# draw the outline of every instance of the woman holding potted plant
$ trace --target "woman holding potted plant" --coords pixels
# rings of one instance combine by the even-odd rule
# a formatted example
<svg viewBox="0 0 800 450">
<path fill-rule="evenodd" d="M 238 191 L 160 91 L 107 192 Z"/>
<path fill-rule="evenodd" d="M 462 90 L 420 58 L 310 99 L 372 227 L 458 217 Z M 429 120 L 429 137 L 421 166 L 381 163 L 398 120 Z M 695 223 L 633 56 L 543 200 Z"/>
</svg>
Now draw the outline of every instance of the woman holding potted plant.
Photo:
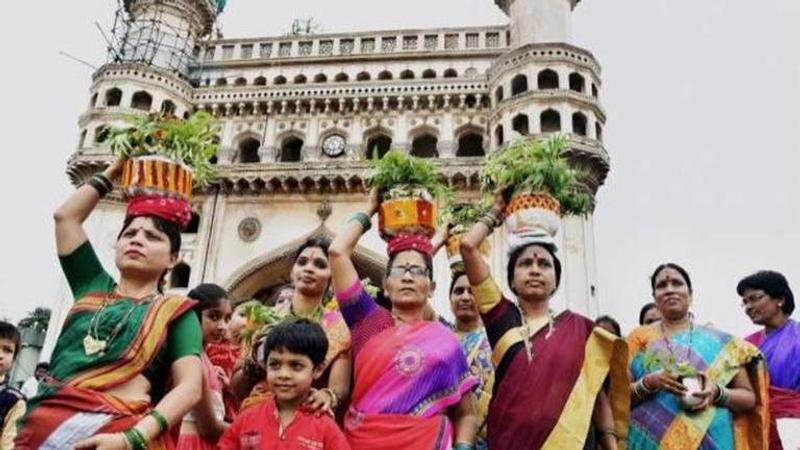
<svg viewBox="0 0 800 450">
<path fill-rule="evenodd" d="M 476 423 L 470 392 L 478 381 L 471 375 L 459 342 L 448 328 L 437 321 L 424 320 L 429 296 L 434 288 L 432 259 L 433 247 L 430 238 L 434 232 L 435 210 L 431 194 L 445 190 L 431 164 L 391 150 L 383 159 L 373 163 L 369 209 L 355 215 L 338 234 L 330 249 L 333 285 L 340 308 L 353 336 L 353 352 L 355 364 L 354 387 L 351 406 L 345 419 L 345 433 L 353 449 L 473 449 Z M 380 307 L 364 288 L 351 259 L 360 237 L 371 228 L 371 218 L 380 211 L 381 236 L 388 241 L 389 260 L 383 288 L 391 304 L 391 311 Z"/>
<path fill-rule="evenodd" d="M 560 156 L 566 142 L 552 139 L 545 144 L 517 142 L 504 152 L 490 155 L 484 173 L 486 183 L 507 188 L 496 189 L 494 208 L 461 238 L 460 248 L 466 273 L 473 290 L 493 351 L 493 360 L 496 368 L 493 394 L 488 416 L 488 448 L 521 450 L 545 448 L 576 449 L 600 447 L 606 449 L 624 448 L 628 399 L 623 342 L 596 328 L 591 320 L 568 310 L 557 313 L 549 302 L 561 282 L 561 263 L 557 256 L 554 236 L 560 224 L 559 203 L 569 212 L 584 212 L 589 200 L 571 190 L 576 175 Z M 508 284 L 517 297 L 517 304 L 505 298 L 490 274 L 490 270 L 480 251 L 480 245 L 505 218 L 509 245 Z M 609 376 L 608 390 L 604 389 L 604 383 Z"/>
<path fill-rule="evenodd" d="M 763 358 L 754 346 L 728 334 L 694 323 L 689 308 L 692 302 L 692 284 L 687 272 L 677 264 L 669 263 L 658 266 L 650 279 L 654 300 L 662 316 L 661 321 L 635 329 L 627 338 L 630 353 L 631 399 L 633 406 L 630 420 L 629 449 L 682 449 L 691 450 L 701 448 L 766 449 L 768 443 L 766 376 Z"/>
<path fill-rule="evenodd" d="M 191 191 L 192 162 L 202 162 L 214 153 L 210 120 L 202 116 L 182 121 L 151 116 L 138 119 L 135 127 L 115 132 L 116 144 L 111 150 L 122 157 L 73 193 L 55 213 L 56 244 L 61 264 L 76 301 L 59 336 L 50 364 L 50 376 L 43 380 L 38 396 L 32 400 L 16 441 L 17 449 L 62 448 L 113 450 L 155 448 L 173 448 L 173 443 L 167 433 L 200 398 L 203 379 L 200 357 L 202 350 L 202 333 L 197 316 L 190 312 L 194 302 L 185 297 L 164 295 L 161 289 L 165 274 L 177 263 L 181 240 L 180 232 L 189 222 L 191 214 L 187 193 Z M 121 277 L 117 283 L 102 267 L 82 226 L 101 198 L 113 189 L 112 182 L 124 173 L 128 175 L 121 188 L 129 202 L 125 221 L 117 240 L 115 261 Z M 140 167 L 140 171 L 133 174 L 132 166 Z M 151 174 L 162 173 L 156 181 Z"/>
<path fill-rule="evenodd" d="M 353 349 L 355 364 L 355 384 L 350 411 L 345 419 L 345 430 L 348 441 L 354 450 L 375 448 L 379 445 L 386 449 L 428 448 L 440 450 L 453 448 L 472 449 L 477 424 L 469 391 L 478 383 L 471 375 L 459 343 L 451 331 L 437 321 L 426 321 L 423 314 L 434 285 L 432 278 L 432 246 L 427 237 L 413 234 L 395 236 L 389 243 L 389 261 L 383 288 L 392 305 L 392 311 L 381 308 L 364 289 L 351 259 L 355 247 L 362 234 L 370 228 L 370 219 L 380 209 L 377 193 L 374 189 L 368 211 L 355 216 L 337 236 L 331 247 L 331 261 L 334 287 L 341 310 L 353 336 Z"/>
<path fill-rule="evenodd" d="M 314 382 L 314 389 L 309 399 L 309 406 L 313 409 L 335 414 L 339 405 L 344 404 L 348 396 L 352 365 L 350 355 L 350 333 L 340 312 L 335 307 L 335 302 L 325 302 L 329 290 L 331 274 L 328 239 L 322 238 L 309 238 L 297 251 L 290 275 L 293 283 L 290 299 L 274 308 L 269 308 L 259 304 L 250 309 L 248 320 L 258 324 L 253 340 L 254 344 L 248 345 L 247 358 L 243 366 L 235 370 L 231 381 L 235 395 L 243 400 L 241 410 L 246 409 L 268 399 L 270 395 L 266 381 L 264 368 L 257 362 L 266 360 L 257 354 L 270 329 L 283 321 L 305 318 L 320 324 L 325 332 L 329 342 L 328 351 L 323 366 L 323 374 Z"/>
</svg>

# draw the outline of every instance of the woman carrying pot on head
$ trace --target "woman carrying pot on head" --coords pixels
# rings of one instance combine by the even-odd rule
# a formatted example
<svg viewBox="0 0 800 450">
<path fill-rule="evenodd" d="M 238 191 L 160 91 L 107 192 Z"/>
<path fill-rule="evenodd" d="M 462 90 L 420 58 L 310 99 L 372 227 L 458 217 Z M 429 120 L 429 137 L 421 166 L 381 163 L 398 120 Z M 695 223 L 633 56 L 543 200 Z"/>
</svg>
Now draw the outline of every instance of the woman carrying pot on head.
<svg viewBox="0 0 800 450">
<path fill-rule="evenodd" d="M 509 234 L 508 284 L 519 300 L 517 304 L 504 297 L 479 249 L 480 245 L 503 220 L 506 206 L 502 191 L 497 191 L 492 211 L 474 225 L 461 241 L 461 251 L 467 276 L 472 287 L 493 351 L 493 361 L 496 367 L 494 389 L 488 416 L 488 447 L 492 449 L 573 449 L 592 448 L 617 449 L 617 440 L 624 441 L 627 407 L 624 343 L 604 331 L 599 331 L 591 320 L 568 310 L 556 314 L 549 302 L 561 282 L 561 265 L 552 236 L 542 231 L 519 236 Z M 609 391 L 602 387 L 610 374 Z"/>
<path fill-rule="evenodd" d="M 690 308 L 692 301 L 692 283 L 687 272 L 677 264 L 667 263 L 657 267 L 650 278 L 654 300 L 662 316 L 661 321 L 635 329 L 627 338 L 630 358 L 632 412 L 630 420 L 629 449 L 671 449 L 692 450 L 700 448 L 767 449 L 766 402 L 766 375 L 763 359 L 757 348 L 726 333 L 694 323 Z"/>
<path fill-rule="evenodd" d="M 476 426 L 472 397 L 469 393 L 478 382 L 471 374 L 458 341 L 450 330 L 440 323 L 424 320 L 425 308 L 434 286 L 432 279 L 432 244 L 425 236 L 411 234 L 401 235 L 391 240 L 388 247 L 389 261 L 383 288 L 391 303 L 391 311 L 380 307 L 364 289 L 351 259 L 356 245 L 362 235 L 371 228 L 371 218 L 380 209 L 378 190 L 372 190 L 368 212 L 356 213 L 336 237 L 330 249 L 333 284 L 341 311 L 352 333 L 355 366 L 352 404 L 345 420 L 345 433 L 353 449 L 472 449 Z"/>
<path fill-rule="evenodd" d="M 187 200 L 155 196 L 134 197 L 129 201 L 126 218 L 117 239 L 115 263 L 121 275 L 118 283 L 103 268 L 82 226 L 101 198 L 113 189 L 111 181 L 120 175 L 124 161 L 119 160 L 75 191 L 55 212 L 56 245 L 61 265 L 76 301 L 69 313 L 51 358 L 49 376 L 41 382 L 38 396 L 32 399 L 16 440 L 16 449 L 59 449 L 68 448 L 108 450 L 174 448 L 167 433 L 201 398 L 203 378 L 201 366 L 202 336 L 199 320 L 191 311 L 194 302 L 185 297 L 163 295 L 161 286 L 164 276 L 177 262 L 181 240 L 180 229 L 188 224 L 191 212 Z"/>
<path fill-rule="evenodd" d="M 771 420 L 770 450 L 783 448 L 777 428 L 775 419 L 800 419 L 800 323 L 790 318 L 795 308 L 794 297 L 786 278 L 782 274 L 772 271 L 761 271 L 743 278 L 737 285 L 737 293 L 742 297 L 742 303 L 746 313 L 753 323 L 765 328 L 746 337 L 747 341 L 759 347 L 767 362 L 770 378 L 769 394 L 770 398 L 769 408 Z"/>
<path fill-rule="evenodd" d="M 341 313 L 335 308 L 335 304 L 325 306 L 324 301 L 330 284 L 331 274 L 329 255 L 329 241 L 324 238 L 309 238 L 297 251 L 291 271 L 293 290 L 291 299 L 275 309 L 279 320 L 274 323 L 269 323 L 259 332 L 249 356 L 242 367 L 235 371 L 232 380 L 234 392 L 239 398 L 245 399 L 241 406 L 242 410 L 267 399 L 270 394 L 266 385 L 265 370 L 257 361 L 265 361 L 258 354 L 270 328 L 284 320 L 306 318 L 320 324 L 325 331 L 329 344 L 322 375 L 315 381 L 308 407 L 329 413 L 334 413 L 338 406 L 344 403 L 349 394 L 351 370 L 350 345 L 350 333 Z"/>
</svg>

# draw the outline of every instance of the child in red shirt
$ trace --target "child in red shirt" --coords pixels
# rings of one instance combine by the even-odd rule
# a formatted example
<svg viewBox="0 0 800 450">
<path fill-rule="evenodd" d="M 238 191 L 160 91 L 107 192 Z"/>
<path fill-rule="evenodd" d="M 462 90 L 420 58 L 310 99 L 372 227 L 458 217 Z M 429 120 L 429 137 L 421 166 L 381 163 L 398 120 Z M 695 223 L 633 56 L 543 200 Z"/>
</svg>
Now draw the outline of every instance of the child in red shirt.
<svg viewBox="0 0 800 450">
<path fill-rule="evenodd" d="M 224 450 L 351 450 L 344 436 L 331 417 L 308 412 L 302 407 L 309 395 L 313 381 L 321 375 L 321 366 L 327 353 L 328 343 L 321 326 L 304 319 L 282 323 L 271 330 L 265 344 L 267 382 L 273 395 L 271 399 L 259 406 L 249 408 L 240 414 L 218 442 L 218 449 Z"/>
</svg>

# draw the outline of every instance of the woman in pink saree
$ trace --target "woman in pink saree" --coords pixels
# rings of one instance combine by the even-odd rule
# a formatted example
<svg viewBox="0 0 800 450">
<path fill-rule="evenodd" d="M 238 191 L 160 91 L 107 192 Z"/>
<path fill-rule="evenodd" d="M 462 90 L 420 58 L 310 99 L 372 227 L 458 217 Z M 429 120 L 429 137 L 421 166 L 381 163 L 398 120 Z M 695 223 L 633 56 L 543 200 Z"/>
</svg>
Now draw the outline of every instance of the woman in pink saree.
<svg viewBox="0 0 800 450">
<path fill-rule="evenodd" d="M 370 219 L 378 210 L 377 193 L 373 192 L 368 213 L 358 213 L 337 236 L 330 248 L 332 279 L 341 312 L 350 329 L 355 366 L 355 382 L 351 406 L 345 419 L 345 433 L 353 450 L 448 449 L 473 449 L 477 420 L 469 393 L 477 384 L 477 379 L 471 375 L 465 356 L 455 335 L 441 323 L 423 320 L 429 294 L 433 289 L 431 256 L 433 247 L 428 239 L 417 235 L 399 236 L 389 243 L 389 261 L 384 286 L 392 305 L 392 311 L 381 308 L 363 288 L 351 259 L 355 246 L 362 234 L 370 228 Z"/>
</svg>

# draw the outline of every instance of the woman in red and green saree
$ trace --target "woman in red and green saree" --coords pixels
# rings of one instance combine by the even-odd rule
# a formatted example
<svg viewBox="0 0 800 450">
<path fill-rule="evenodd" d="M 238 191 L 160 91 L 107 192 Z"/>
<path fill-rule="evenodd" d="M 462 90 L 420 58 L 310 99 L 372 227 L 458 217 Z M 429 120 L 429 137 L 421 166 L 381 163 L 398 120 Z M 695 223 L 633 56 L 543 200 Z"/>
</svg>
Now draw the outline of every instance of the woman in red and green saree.
<svg viewBox="0 0 800 450">
<path fill-rule="evenodd" d="M 322 326 L 329 341 L 328 352 L 322 365 L 323 373 L 315 382 L 307 404 L 312 409 L 334 414 L 339 404 L 344 404 L 349 394 L 351 371 L 350 345 L 351 339 L 349 331 L 342 316 L 334 302 L 326 305 L 324 301 L 330 285 L 331 273 L 328 251 L 330 243 L 326 238 L 309 238 L 297 251 L 290 275 L 294 286 L 290 299 L 277 306 L 273 309 L 275 319 L 259 330 L 254 347 L 255 353 L 250 349 L 244 350 L 248 355 L 242 366 L 235 370 L 231 381 L 234 391 L 243 401 L 241 408 L 243 410 L 269 399 L 270 395 L 265 376 L 266 372 L 257 361 L 266 361 L 265 355 L 253 355 L 260 352 L 260 346 L 265 340 L 269 329 L 285 320 L 306 318 Z"/>
<path fill-rule="evenodd" d="M 355 373 L 351 406 L 345 419 L 345 434 L 353 450 L 386 450 L 427 449 L 431 450 L 472 449 L 477 424 L 471 392 L 478 380 L 471 375 L 463 352 L 457 339 L 447 327 L 436 321 L 426 321 L 424 317 L 429 295 L 435 286 L 432 280 L 432 243 L 425 237 L 413 235 L 400 236 L 389 243 L 389 261 L 383 287 L 391 303 L 391 311 L 379 306 L 364 288 L 352 261 L 354 250 L 359 239 L 371 226 L 371 217 L 377 213 L 379 206 L 377 191 L 373 191 L 368 212 L 356 214 L 337 236 L 330 248 L 332 278 L 337 300 L 352 335 Z"/>
<path fill-rule="evenodd" d="M 461 239 L 461 252 L 466 273 L 473 290 L 493 352 L 492 358 L 496 368 L 492 398 L 488 413 L 488 448 L 495 450 L 563 449 L 623 449 L 627 423 L 628 400 L 624 342 L 597 328 L 591 320 L 568 310 L 556 313 L 549 302 L 560 284 L 561 266 L 552 237 L 544 233 L 509 237 L 508 284 L 519 300 L 515 303 L 503 296 L 497 284 L 490 275 L 490 269 L 479 249 L 480 245 L 502 221 L 505 204 L 502 194 L 497 193 L 493 210 L 477 223 Z"/>
<path fill-rule="evenodd" d="M 136 197 L 129 203 L 127 215 L 117 241 L 115 262 L 120 274 L 118 283 L 104 270 L 82 226 L 101 198 L 112 189 L 111 181 L 121 173 L 122 161 L 117 161 L 102 174 L 96 175 L 73 193 L 55 213 L 56 244 L 61 265 L 76 301 L 66 320 L 50 361 L 49 377 L 41 382 L 38 395 L 31 400 L 15 442 L 17 449 L 88 449 L 109 450 L 174 448 L 167 432 L 201 397 L 203 378 L 200 360 L 202 338 L 198 317 L 190 311 L 194 302 L 184 297 L 164 295 L 159 287 L 164 275 L 176 264 L 180 245 L 180 227 L 188 223 L 190 212 L 188 202 L 160 197 Z"/>
<path fill-rule="evenodd" d="M 794 424 L 795 429 L 800 429 L 800 323 L 790 318 L 795 308 L 794 296 L 786 278 L 780 273 L 773 271 L 761 271 L 743 278 L 737 285 L 737 293 L 742 297 L 742 303 L 746 313 L 753 323 L 765 327 L 745 338 L 750 343 L 757 346 L 766 359 L 770 380 L 769 393 L 770 399 L 769 410 L 771 419 L 770 450 L 780 450 L 784 448 L 778 430 L 777 423 L 784 420 L 788 423 L 787 428 Z"/>
<path fill-rule="evenodd" d="M 768 441 L 766 371 L 762 356 L 754 346 L 719 330 L 694 323 L 689 309 L 692 302 L 692 285 L 688 273 L 680 266 L 670 263 L 657 267 L 651 278 L 651 286 L 655 302 L 662 316 L 661 321 L 635 329 L 627 338 L 630 356 L 632 410 L 630 420 L 628 448 L 640 450 L 751 449 L 766 449 Z"/>
</svg>

